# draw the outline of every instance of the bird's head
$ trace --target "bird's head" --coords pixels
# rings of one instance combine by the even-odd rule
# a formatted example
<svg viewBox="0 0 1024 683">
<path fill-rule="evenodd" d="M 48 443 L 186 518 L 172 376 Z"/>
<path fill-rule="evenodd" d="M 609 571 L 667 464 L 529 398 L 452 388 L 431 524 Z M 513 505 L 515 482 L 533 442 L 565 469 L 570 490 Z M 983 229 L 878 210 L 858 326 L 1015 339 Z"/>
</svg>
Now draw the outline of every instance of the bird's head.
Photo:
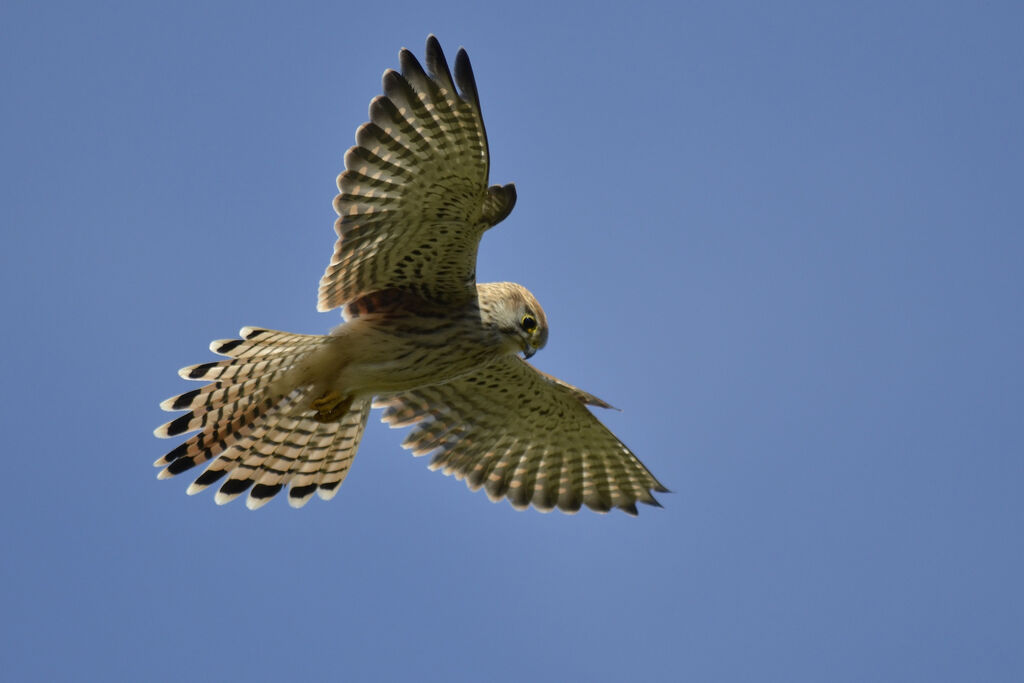
<svg viewBox="0 0 1024 683">
<path fill-rule="evenodd" d="M 545 314 L 538 301 L 526 288 L 514 283 L 486 283 L 478 286 L 481 315 L 485 322 L 490 324 L 504 336 L 510 352 L 523 351 L 524 357 L 529 358 L 538 350 L 544 347 L 548 338 L 548 326 Z"/>
</svg>

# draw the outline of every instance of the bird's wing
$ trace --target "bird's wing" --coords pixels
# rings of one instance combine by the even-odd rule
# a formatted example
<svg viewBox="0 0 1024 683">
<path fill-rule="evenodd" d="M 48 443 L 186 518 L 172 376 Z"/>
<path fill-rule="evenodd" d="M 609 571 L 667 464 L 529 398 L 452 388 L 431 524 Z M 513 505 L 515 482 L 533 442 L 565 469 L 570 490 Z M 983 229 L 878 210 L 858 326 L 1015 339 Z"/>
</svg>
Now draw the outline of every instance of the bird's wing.
<svg viewBox="0 0 1024 683">
<path fill-rule="evenodd" d="M 356 130 L 356 145 L 345 154 L 345 170 L 338 178 L 339 195 L 335 198 L 337 240 L 333 257 L 319 285 L 318 310 L 326 312 L 370 292 L 387 289 L 407 290 L 436 301 L 460 304 L 474 296 L 476 253 L 482 233 L 505 218 L 515 205 L 515 191 L 512 185 L 488 187 L 488 146 L 473 73 L 467 54 L 461 48 L 456 56 L 454 81 L 438 40 L 431 34 L 426 43 L 426 71 L 406 48 L 400 52 L 401 73 L 389 69 L 383 76 L 383 94 L 370 102 L 369 121 Z"/>
<path fill-rule="evenodd" d="M 540 372 L 515 355 L 488 364 L 474 374 L 447 383 L 379 397 L 374 406 L 386 408 L 382 419 L 393 427 L 416 425 L 402 444 L 417 456 L 434 453 L 430 467 L 463 479 L 473 491 L 483 487 L 493 501 L 506 497 L 519 510 L 531 505 L 544 512 L 556 508 L 573 513 L 583 505 L 601 513 L 617 507 L 636 515 L 636 502 L 659 505 L 650 491 L 667 491 L 628 448 L 587 409 L 586 404 L 608 406 L 601 400 L 579 389 Z"/>
</svg>

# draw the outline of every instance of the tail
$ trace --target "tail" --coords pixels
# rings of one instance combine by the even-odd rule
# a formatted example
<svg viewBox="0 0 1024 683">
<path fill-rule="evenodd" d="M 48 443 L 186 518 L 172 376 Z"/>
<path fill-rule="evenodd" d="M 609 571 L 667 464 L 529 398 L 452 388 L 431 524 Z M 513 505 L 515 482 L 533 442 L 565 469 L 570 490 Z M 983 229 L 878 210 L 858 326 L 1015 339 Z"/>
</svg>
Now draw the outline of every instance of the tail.
<svg viewBox="0 0 1024 683">
<path fill-rule="evenodd" d="M 199 431 L 153 464 L 163 468 L 157 478 L 168 478 L 211 460 L 214 460 L 186 491 L 191 496 L 229 475 L 216 494 L 215 501 L 223 505 L 248 490 L 247 507 L 257 509 L 290 484 L 288 498 L 290 506 L 301 507 L 316 493 L 325 500 L 334 496 L 345 477 L 362 437 L 370 406 L 370 398 L 356 400 L 349 411 L 335 421 L 319 422 L 309 407 L 308 386 L 288 386 L 286 374 L 304 356 L 322 347 L 327 337 L 295 334 L 248 327 L 239 331 L 243 339 L 214 341 L 210 350 L 231 359 L 183 368 L 179 373 L 185 379 L 211 381 L 206 386 L 163 401 L 162 410 L 190 412 L 155 429 L 156 437 L 167 438 L 194 431 Z"/>
</svg>

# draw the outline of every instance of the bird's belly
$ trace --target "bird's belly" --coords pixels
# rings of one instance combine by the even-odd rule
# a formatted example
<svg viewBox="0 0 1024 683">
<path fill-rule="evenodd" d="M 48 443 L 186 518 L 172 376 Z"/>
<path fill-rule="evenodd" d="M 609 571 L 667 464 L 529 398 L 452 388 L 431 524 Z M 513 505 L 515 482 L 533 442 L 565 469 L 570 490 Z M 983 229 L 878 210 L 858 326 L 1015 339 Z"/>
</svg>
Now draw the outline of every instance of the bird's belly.
<svg viewBox="0 0 1024 683">
<path fill-rule="evenodd" d="M 500 355 L 501 349 L 487 338 L 460 330 L 454 325 L 449 328 L 434 329 L 430 333 L 416 334 L 410 333 L 396 334 L 387 328 L 370 330 L 345 348 L 348 359 L 337 380 L 337 389 L 345 393 L 374 394 L 404 391 L 426 385 L 442 383 L 467 374 L 492 361 Z"/>
</svg>

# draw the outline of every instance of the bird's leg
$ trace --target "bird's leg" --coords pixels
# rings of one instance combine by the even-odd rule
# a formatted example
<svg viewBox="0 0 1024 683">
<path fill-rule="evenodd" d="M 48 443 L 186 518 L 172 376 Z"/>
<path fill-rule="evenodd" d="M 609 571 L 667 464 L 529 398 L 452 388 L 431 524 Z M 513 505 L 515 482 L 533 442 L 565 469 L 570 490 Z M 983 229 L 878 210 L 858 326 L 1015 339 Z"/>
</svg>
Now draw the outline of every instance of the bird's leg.
<svg viewBox="0 0 1024 683">
<path fill-rule="evenodd" d="M 344 397 L 332 390 L 327 392 L 311 402 L 311 407 L 317 411 L 314 417 L 318 422 L 325 423 L 334 422 L 339 420 L 350 410 L 353 400 L 352 396 Z"/>
</svg>

